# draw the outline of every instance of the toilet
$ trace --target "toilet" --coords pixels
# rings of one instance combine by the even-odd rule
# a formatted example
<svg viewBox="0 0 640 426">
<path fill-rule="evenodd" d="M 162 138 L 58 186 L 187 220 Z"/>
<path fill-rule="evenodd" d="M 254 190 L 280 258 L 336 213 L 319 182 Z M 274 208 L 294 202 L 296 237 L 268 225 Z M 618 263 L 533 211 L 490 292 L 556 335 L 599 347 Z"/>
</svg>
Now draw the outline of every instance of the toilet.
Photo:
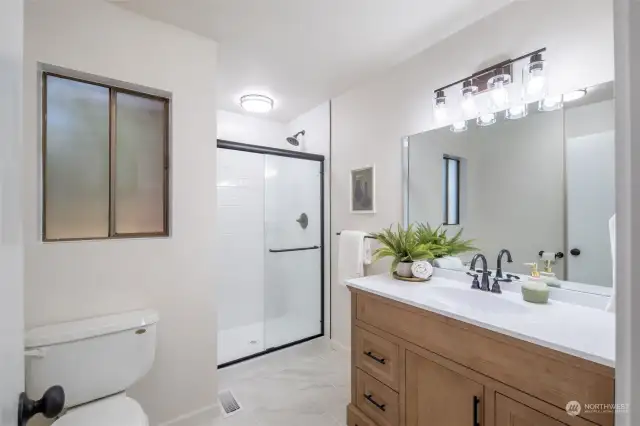
<svg viewBox="0 0 640 426">
<path fill-rule="evenodd" d="M 156 341 L 156 328 L 159 317 L 155 310 L 143 310 L 39 327 L 28 331 L 25 336 L 25 386 L 28 397 L 39 400 L 48 388 L 55 385 L 61 385 L 65 392 L 65 408 L 52 425 L 59 426 L 148 426 L 148 418 L 140 405 L 126 394 L 126 390 L 148 373 L 154 361 Z"/>
</svg>

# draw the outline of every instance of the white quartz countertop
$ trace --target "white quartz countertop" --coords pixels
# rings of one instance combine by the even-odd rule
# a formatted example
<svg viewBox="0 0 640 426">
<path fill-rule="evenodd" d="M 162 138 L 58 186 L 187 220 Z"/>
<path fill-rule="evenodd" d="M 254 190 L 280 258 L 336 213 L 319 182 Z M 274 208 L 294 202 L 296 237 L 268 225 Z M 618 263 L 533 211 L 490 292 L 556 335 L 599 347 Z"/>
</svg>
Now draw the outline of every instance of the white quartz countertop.
<svg viewBox="0 0 640 426">
<path fill-rule="evenodd" d="M 386 274 L 346 280 L 347 285 L 354 288 L 471 324 L 611 367 L 615 367 L 615 314 L 603 310 L 550 299 L 548 304 L 533 304 L 524 301 L 520 292 L 508 291 L 498 294 L 470 289 L 471 277 L 466 280 L 435 276 L 429 282 L 415 283 L 396 280 Z"/>
</svg>

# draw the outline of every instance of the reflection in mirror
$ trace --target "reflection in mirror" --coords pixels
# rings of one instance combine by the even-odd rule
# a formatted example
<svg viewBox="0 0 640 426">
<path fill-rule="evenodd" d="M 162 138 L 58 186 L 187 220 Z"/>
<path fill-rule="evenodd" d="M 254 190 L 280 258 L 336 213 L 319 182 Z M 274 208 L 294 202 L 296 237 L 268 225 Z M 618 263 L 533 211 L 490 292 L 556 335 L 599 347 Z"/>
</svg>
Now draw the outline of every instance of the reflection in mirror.
<svg viewBox="0 0 640 426">
<path fill-rule="evenodd" d="M 405 146 L 405 218 L 410 223 L 429 223 L 433 228 L 442 225 L 451 236 L 463 228 L 462 239 L 474 239 L 474 245 L 486 255 L 495 270 L 498 251 L 507 248 L 511 253 L 515 262 L 503 265 L 504 271 L 528 275 L 531 268 L 524 263 L 538 262 L 540 272 L 551 271 L 557 278 L 557 284 L 565 288 L 608 294 L 613 283 L 613 268 L 610 233 L 610 222 L 615 213 L 614 162 L 614 115 L 613 82 L 588 89 L 585 96 L 573 100 L 565 95 L 564 108 L 553 111 L 539 111 L 538 104 L 530 104 L 527 116 L 517 119 L 505 119 L 505 112 L 498 112 L 496 124 L 481 127 L 469 120 L 467 131 L 455 132 L 446 127 L 411 136 Z M 459 259 L 436 261 L 441 267 L 462 268 L 476 252 L 459 254 Z"/>
</svg>

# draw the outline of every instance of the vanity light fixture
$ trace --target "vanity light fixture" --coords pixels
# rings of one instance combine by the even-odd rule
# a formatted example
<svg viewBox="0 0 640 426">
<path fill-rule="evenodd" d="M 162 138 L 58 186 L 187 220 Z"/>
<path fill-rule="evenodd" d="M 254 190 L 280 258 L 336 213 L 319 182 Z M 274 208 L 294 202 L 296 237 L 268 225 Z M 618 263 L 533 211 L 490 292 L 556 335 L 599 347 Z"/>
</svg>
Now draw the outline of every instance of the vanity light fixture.
<svg viewBox="0 0 640 426">
<path fill-rule="evenodd" d="M 547 89 L 547 64 L 542 56 L 547 48 L 540 48 L 512 59 L 508 59 L 478 71 L 468 76 L 434 90 L 433 105 L 435 119 L 443 124 L 449 124 L 454 121 L 453 116 L 459 120 L 466 120 L 475 119 L 488 125 L 493 124 L 495 118 L 495 113 L 508 109 L 511 101 L 516 105 L 533 102 L 545 98 Z M 487 105 L 478 105 L 478 96 L 486 93 Z M 516 63 L 518 63 L 518 71 L 522 70 L 523 76 L 522 80 L 514 77 Z M 478 115 L 484 115 L 488 119 L 487 111 L 494 114 L 493 120 L 481 120 Z M 456 95 L 447 99 L 447 90 L 456 90 L 461 96 Z M 515 97 L 516 90 L 518 94 L 517 99 L 509 99 Z"/>
<path fill-rule="evenodd" d="M 546 64 L 542 57 L 542 52 L 531 55 L 529 63 L 523 68 L 524 98 L 530 100 L 538 100 L 546 95 L 546 85 L 547 81 L 546 76 Z"/>
<path fill-rule="evenodd" d="M 508 92 L 506 87 L 511 81 L 511 75 L 505 72 L 504 68 L 500 68 L 496 70 L 496 75 L 492 77 L 488 80 L 488 90 L 490 90 L 491 105 L 489 106 L 494 110 L 502 110 L 507 106 L 509 101 Z"/>
<path fill-rule="evenodd" d="M 510 120 L 514 120 L 526 117 L 528 113 L 528 106 L 525 102 L 525 104 L 517 105 L 518 106 L 513 106 L 506 110 L 505 114 L 505 118 Z"/>
<path fill-rule="evenodd" d="M 274 100 L 269 97 L 264 95 L 254 94 L 250 94 L 240 97 L 240 104 L 243 109 L 249 112 L 258 113 L 264 113 L 268 112 L 272 110 L 274 105 Z"/>
<path fill-rule="evenodd" d="M 561 95 L 547 97 L 539 101 L 539 105 L 538 107 L 539 111 L 548 112 L 557 110 L 563 108 L 563 99 Z"/>
<path fill-rule="evenodd" d="M 460 133 L 465 131 L 468 129 L 466 120 L 461 120 L 463 121 L 458 121 L 453 123 L 450 129 L 452 132 L 456 133 Z"/>
<path fill-rule="evenodd" d="M 477 118 L 477 122 L 478 126 L 484 127 L 489 126 L 497 122 L 495 113 L 487 113 L 481 115 Z"/>
<path fill-rule="evenodd" d="M 571 102 L 579 99 L 587 95 L 587 90 L 585 89 L 580 89 L 568 93 L 563 96 L 563 101 L 566 102 Z"/>
<path fill-rule="evenodd" d="M 462 107 L 465 117 L 477 117 L 477 108 L 475 100 L 475 97 L 478 91 L 478 87 L 472 83 L 472 78 L 463 82 L 463 86 L 461 90 L 462 98 Z"/>
<path fill-rule="evenodd" d="M 442 121 L 446 119 L 447 115 L 446 94 L 445 96 L 444 90 L 440 90 L 436 92 L 433 100 L 434 114 L 437 121 Z"/>
</svg>

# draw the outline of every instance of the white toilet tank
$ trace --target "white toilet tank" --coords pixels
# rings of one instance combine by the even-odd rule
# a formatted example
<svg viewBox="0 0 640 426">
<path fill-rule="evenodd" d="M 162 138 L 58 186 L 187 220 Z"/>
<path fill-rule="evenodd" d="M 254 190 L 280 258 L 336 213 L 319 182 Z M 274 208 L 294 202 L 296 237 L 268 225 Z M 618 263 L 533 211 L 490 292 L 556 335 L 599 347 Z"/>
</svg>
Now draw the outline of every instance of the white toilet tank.
<svg viewBox="0 0 640 426">
<path fill-rule="evenodd" d="M 159 319 L 157 312 L 152 310 L 143 310 L 39 327 L 28 331 L 25 336 L 26 391 L 30 398 L 39 399 L 50 386 L 61 385 L 64 389 L 66 397 L 65 406 L 71 407 L 124 391 L 145 375 L 150 369 L 154 361 L 156 340 L 156 325 Z"/>
</svg>

